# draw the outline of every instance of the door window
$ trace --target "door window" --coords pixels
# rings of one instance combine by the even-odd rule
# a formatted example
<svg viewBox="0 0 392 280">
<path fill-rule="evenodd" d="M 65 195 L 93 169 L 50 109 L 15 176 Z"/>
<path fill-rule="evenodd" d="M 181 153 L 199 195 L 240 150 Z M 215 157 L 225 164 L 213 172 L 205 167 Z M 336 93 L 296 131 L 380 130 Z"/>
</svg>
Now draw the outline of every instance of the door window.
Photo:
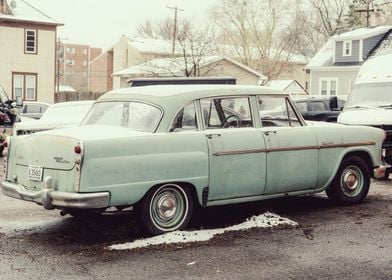
<svg viewBox="0 0 392 280">
<path fill-rule="evenodd" d="M 280 127 L 295 126 L 301 126 L 301 124 L 291 105 L 285 96 L 259 96 L 257 97 L 262 126 L 265 127 L 276 126 Z"/>
<path fill-rule="evenodd" d="M 213 98 L 205 99 L 201 100 L 203 115 L 204 122 L 206 129 L 219 129 L 234 128 L 253 127 L 253 122 L 250 107 L 249 98 L 245 97 L 233 97 L 229 98 Z"/>
</svg>

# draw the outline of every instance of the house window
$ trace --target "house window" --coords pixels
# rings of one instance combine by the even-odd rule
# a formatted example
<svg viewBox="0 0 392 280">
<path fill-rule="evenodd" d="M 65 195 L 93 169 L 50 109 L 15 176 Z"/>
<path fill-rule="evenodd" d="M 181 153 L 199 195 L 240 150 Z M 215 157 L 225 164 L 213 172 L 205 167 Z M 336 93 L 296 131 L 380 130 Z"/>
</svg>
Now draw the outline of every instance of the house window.
<svg viewBox="0 0 392 280">
<path fill-rule="evenodd" d="M 320 95 L 328 95 L 326 96 L 333 95 L 337 95 L 337 79 L 335 78 L 331 78 L 333 79 L 320 79 Z"/>
<path fill-rule="evenodd" d="M 87 66 L 87 61 L 85 60 L 83 60 L 83 66 Z"/>
<path fill-rule="evenodd" d="M 15 73 L 14 75 L 13 73 L 13 98 L 15 98 L 18 96 L 22 97 L 22 99 L 27 100 L 36 100 L 36 96 L 37 88 L 36 84 L 37 80 L 37 76 L 38 75 L 34 74 Z"/>
<path fill-rule="evenodd" d="M 86 55 L 87 55 L 88 52 L 87 49 L 83 49 L 83 54 Z"/>
<path fill-rule="evenodd" d="M 352 41 L 343 41 L 343 56 L 351 56 L 352 54 Z"/>
<path fill-rule="evenodd" d="M 25 32 L 25 53 L 32 54 L 36 54 L 37 52 L 37 30 L 26 29 Z"/>
<path fill-rule="evenodd" d="M 67 53 L 75 54 L 76 53 L 76 49 L 72 47 L 67 47 L 66 51 L 67 49 Z"/>
<path fill-rule="evenodd" d="M 67 65 L 71 65 L 71 66 L 75 65 L 75 60 L 69 59 L 67 59 L 66 63 Z"/>
</svg>

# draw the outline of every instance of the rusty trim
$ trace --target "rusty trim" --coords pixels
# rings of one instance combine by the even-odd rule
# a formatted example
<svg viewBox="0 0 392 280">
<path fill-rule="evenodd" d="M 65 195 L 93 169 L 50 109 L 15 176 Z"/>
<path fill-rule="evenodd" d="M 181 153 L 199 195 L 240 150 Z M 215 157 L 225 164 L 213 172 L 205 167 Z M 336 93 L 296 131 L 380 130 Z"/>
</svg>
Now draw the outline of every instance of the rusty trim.
<svg viewBox="0 0 392 280">
<path fill-rule="evenodd" d="M 348 143 L 346 144 L 324 144 L 320 146 L 305 146 L 281 148 L 261 149 L 238 150 L 220 152 L 216 152 L 211 155 L 215 156 L 234 155 L 242 154 L 259 153 L 266 153 L 275 152 L 288 151 L 309 150 L 321 149 L 338 148 L 354 147 L 363 146 L 369 146 L 377 144 L 374 142 L 369 141 L 369 142 Z"/>
</svg>

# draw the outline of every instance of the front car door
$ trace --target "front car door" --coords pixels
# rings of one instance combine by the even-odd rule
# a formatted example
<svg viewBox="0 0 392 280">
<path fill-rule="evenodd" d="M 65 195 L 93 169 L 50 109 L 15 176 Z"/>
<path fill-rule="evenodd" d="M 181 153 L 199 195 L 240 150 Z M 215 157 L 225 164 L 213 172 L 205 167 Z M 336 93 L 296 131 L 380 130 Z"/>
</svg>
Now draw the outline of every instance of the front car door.
<svg viewBox="0 0 392 280">
<path fill-rule="evenodd" d="M 210 179 L 208 202 L 220 200 L 240 198 L 260 195 L 263 193 L 265 185 L 266 163 L 265 145 L 264 138 L 256 128 L 250 105 L 250 97 L 227 97 L 223 98 L 211 98 L 200 100 L 206 137 L 209 149 Z"/>
<path fill-rule="evenodd" d="M 267 155 L 267 169 L 266 188 L 264 194 L 274 194 L 291 192 L 295 191 L 308 190 L 316 187 L 318 176 L 318 155 L 319 151 L 316 136 L 310 127 L 303 124 L 286 96 L 282 95 L 262 95 L 257 97 L 258 104 L 261 121 L 261 133 L 265 136 Z"/>
</svg>

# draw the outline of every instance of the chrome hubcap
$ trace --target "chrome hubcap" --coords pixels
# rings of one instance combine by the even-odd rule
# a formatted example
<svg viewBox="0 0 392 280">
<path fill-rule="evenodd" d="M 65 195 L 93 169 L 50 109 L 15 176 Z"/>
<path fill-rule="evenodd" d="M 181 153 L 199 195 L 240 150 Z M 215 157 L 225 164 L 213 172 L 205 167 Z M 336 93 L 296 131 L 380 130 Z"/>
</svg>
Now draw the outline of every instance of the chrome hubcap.
<svg viewBox="0 0 392 280">
<path fill-rule="evenodd" d="M 364 178 L 361 170 L 356 166 L 349 166 L 342 172 L 341 181 L 341 186 L 343 191 L 347 196 L 352 197 L 356 196 L 362 189 L 363 187 L 364 182 Z"/>
<path fill-rule="evenodd" d="M 167 194 L 165 195 L 159 199 L 157 207 L 158 207 L 158 211 L 159 215 L 162 219 L 168 219 L 172 218 L 175 214 L 177 208 L 177 204 L 176 200 L 174 196 L 169 194 Z"/>
</svg>

